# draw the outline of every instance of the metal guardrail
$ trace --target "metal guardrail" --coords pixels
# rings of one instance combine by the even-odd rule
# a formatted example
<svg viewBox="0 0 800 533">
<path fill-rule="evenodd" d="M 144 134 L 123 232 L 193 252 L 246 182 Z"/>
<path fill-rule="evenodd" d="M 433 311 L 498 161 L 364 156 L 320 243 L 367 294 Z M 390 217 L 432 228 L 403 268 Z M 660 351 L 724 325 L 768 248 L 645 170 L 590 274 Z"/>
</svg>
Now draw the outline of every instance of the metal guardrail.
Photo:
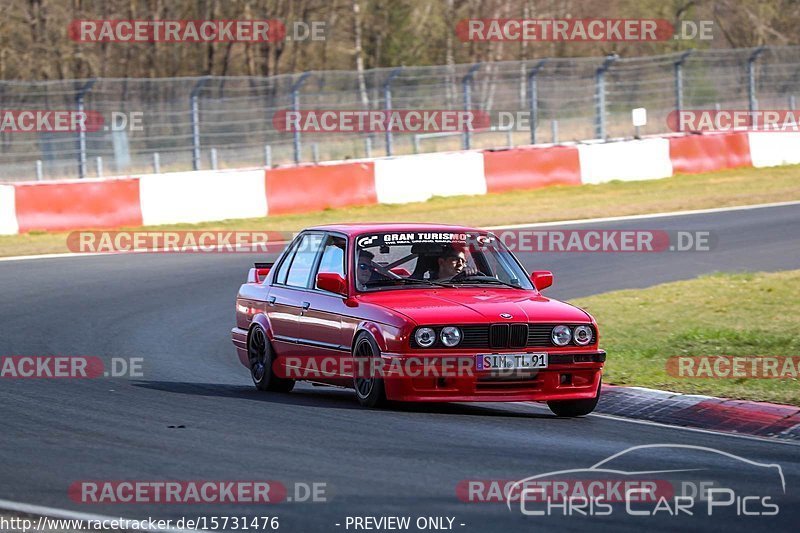
<svg viewBox="0 0 800 533">
<path fill-rule="evenodd" d="M 478 109 L 492 114 L 500 111 L 530 113 L 530 126 L 509 132 L 503 126 L 456 136 L 385 133 L 290 133 L 277 131 L 271 122 L 275 111 L 313 109 L 364 109 L 356 71 L 317 71 L 270 77 L 220 77 L 68 80 L 40 82 L 0 81 L 0 109 L 96 110 L 106 117 L 111 113 L 142 112 L 143 129 L 74 133 L 38 133 L 0 132 L 0 180 L 54 179 L 93 176 L 100 171 L 108 175 L 209 168 L 213 164 L 222 168 L 277 164 L 471 148 L 488 148 L 531 143 L 631 136 L 630 109 L 637 107 L 648 108 L 648 124 L 642 128 L 642 135 L 668 132 L 666 116 L 675 109 L 793 109 L 800 84 L 800 47 L 763 47 L 754 49 L 700 50 L 645 57 L 538 58 L 533 60 L 462 65 L 375 69 L 364 72 L 368 109 Z"/>
</svg>

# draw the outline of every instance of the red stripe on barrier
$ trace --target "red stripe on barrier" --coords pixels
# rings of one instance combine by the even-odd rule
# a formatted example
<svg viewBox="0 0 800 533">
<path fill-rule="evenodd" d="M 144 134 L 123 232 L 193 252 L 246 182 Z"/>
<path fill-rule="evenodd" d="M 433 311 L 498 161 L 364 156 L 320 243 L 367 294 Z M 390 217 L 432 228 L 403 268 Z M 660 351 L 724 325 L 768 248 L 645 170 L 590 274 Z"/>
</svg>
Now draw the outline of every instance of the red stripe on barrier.
<svg viewBox="0 0 800 533">
<path fill-rule="evenodd" d="M 554 146 L 543 148 L 524 148 L 499 151 L 484 151 L 484 169 L 488 193 L 500 192 L 518 189 L 534 189 L 556 184 L 569 185 L 580 185 L 581 181 L 579 157 L 577 147 Z"/>
<path fill-rule="evenodd" d="M 696 419 L 701 422 L 701 427 L 748 434 L 763 435 L 773 435 L 778 434 L 800 423 L 800 409 L 796 407 L 757 402 L 730 400 L 711 399 L 700 402 L 687 409 L 686 417 Z"/>
<path fill-rule="evenodd" d="M 377 203 L 374 175 L 374 164 L 369 162 L 289 167 L 266 170 L 266 192 L 269 215 L 309 212 L 356 205 L 368 205 Z"/>
<path fill-rule="evenodd" d="M 16 210 L 20 233 L 35 230 L 63 230 L 89 228 L 111 228 L 123 226 L 142 226 L 139 190 L 139 182 L 137 178 L 94 180 L 29 184 L 15 184 Z"/>
<path fill-rule="evenodd" d="M 739 167 L 752 166 L 748 136 L 746 132 L 732 133 L 678 136 L 669 138 L 670 146 L 670 155 L 674 173 L 698 173 Z"/>
</svg>

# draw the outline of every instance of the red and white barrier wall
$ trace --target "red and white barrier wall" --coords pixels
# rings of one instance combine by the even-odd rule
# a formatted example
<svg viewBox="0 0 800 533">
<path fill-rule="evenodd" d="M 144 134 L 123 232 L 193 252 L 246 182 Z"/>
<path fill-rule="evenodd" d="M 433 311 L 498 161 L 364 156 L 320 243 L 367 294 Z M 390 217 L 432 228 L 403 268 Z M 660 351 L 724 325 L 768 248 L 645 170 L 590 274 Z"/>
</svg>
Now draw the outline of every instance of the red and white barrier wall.
<svg viewBox="0 0 800 533">
<path fill-rule="evenodd" d="M 800 133 L 787 132 L 778 134 L 763 132 L 755 132 L 748 135 L 749 139 L 752 163 L 754 167 L 766 167 L 778 165 L 792 164 L 796 164 L 800 163 Z"/>
<path fill-rule="evenodd" d="M 140 181 L 135 178 L 115 178 L 113 179 L 92 179 L 59 181 L 40 183 L 23 183 L 14 185 L 15 198 L 14 203 L 19 232 L 27 232 L 33 230 L 64 230 L 89 227 L 102 227 L 137 226 L 143 223 L 140 204 Z"/>
<path fill-rule="evenodd" d="M 428 154 L 379 159 L 375 161 L 375 187 L 378 203 L 394 204 L 425 201 L 434 196 L 476 195 L 486 194 L 487 188 L 484 170 L 483 152 L 473 151 Z"/>
<path fill-rule="evenodd" d="M 513 190 L 532 189 L 558 184 L 567 185 L 664 178 L 679 173 L 694 173 L 741 167 L 763 167 L 800 163 L 800 133 L 737 132 L 699 135 L 678 135 L 614 142 L 551 146 L 530 146 L 499 150 L 449 152 L 276 168 L 185 172 L 106 179 L 92 179 L 0 185 L 0 234 L 13 234 L 35 230 L 61 230 L 199 222 L 305 212 L 356 205 L 391 204 L 424 201 L 434 196 L 476 195 Z"/>
<path fill-rule="evenodd" d="M 581 185 L 581 168 L 578 150 L 571 146 L 554 146 L 543 148 L 531 146 L 505 150 L 483 152 L 483 166 L 487 189 L 489 193 L 539 188 L 551 185 Z"/>
<path fill-rule="evenodd" d="M 0 234 L 15 234 L 19 232 L 16 214 L 15 199 L 15 187 L 11 185 L 0 185 Z"/>
<path fill-rule="evenodd" d="M 645 139 L 615 143 L 602 143 L 579 145 L 578 150 L 580 163 L 582 183 L 601 183 L 613 180 L 623 180 L 628 181 L 642 179 L 656 179 L 668 177 L 673 174 L 672 164 L 669 155 L 669 140 L 661 138 Z"/>
<path fill-rule="evenodd" d="M 264 170 L 259 168 L 249 170 L 180 172 L 143 176 L 138 179 L 138 190 L 142 221 L 144 225 L 187 223 L 238 218 L 264 217 L 268 214 L 265 185 Z"/>
<path fill-rule="evenodd" d="M 368 205 L 377 203 L 374 162 L 369 161 L 359 162 L 337 162 L 270 169 L 266 169 L 266 200 L 270 214 L 281 214 L 318 211 L 328 208 L 335 208 L 353 205 Z"/>
</svg>

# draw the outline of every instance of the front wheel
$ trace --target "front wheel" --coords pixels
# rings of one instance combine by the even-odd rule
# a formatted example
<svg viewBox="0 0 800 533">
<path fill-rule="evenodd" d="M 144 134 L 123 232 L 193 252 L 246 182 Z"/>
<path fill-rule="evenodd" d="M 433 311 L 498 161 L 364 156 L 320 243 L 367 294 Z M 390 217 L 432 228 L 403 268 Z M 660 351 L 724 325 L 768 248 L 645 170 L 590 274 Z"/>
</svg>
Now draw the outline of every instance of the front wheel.
<svg viewBox="0 0 800 533">
<path fill-rule="evenodd" d="M 289 379 L 282 379 L 275 376 L 273 370 L 274 352 L 264 330 L 260 325 L 255 325 L 251 331 L 248 340 L 248 355 L 251 373 L 251 377 L 257 389 L 261 391 L 284 392 L 290 392 L 293 388 L 296 381 Z"/>
<path fill-rule="evenodd" d="M 594 410 L 599 400 L 600 395 L 601 383 L 598 386 L 597 394 L 593 398 L 580 400 L 570 400 L 548 401 L 547 404 L 551 411 L 558 417 L 575 417 L 588 415 Z"/>
<path fill-rule="evenodd" d="M 355 364 L 354 386 L 359 403 L 363 406 L 371 408 L 380 407 L 386 404 L 386 397 L 385 393 L 384 380 L 371 374 L 368 369 L 372 368 L 371 360 L 375 358 L 380 358 L 380 350 L 377 343 L 371 335 L 363 331 L 357 338 L 354 344 L 353 351 L 353 357 L 357 360 L 361 360 L 363 364 Z M 362 372 L 366 372 L 370 374 L 369 376 L 358 376 L 359 368 Z"/>
</svg>

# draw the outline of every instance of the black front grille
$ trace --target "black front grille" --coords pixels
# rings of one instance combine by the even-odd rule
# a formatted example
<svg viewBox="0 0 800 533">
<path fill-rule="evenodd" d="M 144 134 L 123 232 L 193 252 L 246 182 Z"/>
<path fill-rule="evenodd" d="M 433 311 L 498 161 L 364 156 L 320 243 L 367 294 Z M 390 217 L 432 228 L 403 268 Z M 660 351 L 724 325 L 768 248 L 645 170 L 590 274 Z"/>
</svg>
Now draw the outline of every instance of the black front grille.
<svg viewBox="0 0 800 533">
<path fill-rule="evenodd" d="M 494 324 L 490 326 L 489 347 L 494 348 L 502 348 L 508 346 L 509 338 L 509 324 Z"/>
<path fill-rule="evenodd" d="M 489 344 L 489 328 L 486 326 L 463 326 L 461 329 L 463 334 L 463 338 L 461 342 L 458 346 L 460 348 L 486 348 Z"/>
<path fill-rule="evenodd" d="M 489 343 L 489 348 L 522 348 L 526 346 L 528 337 L 528 332 L 529 328 L 528 324 L 494 324 L 490 326 Z"/>
<path fill-rule="evenodd" d="M 510 324 L 510 329 L 509 348 L 521 348 L 526 346 L 527 342 L 529 328 L 527 324 Z"/>
<path fill-rule="evenodd" d="M 551 335 L 554 324 L 531 324 L 528 332 L 527 345 L 529 347 L 549 347 L 553 346 Z"/>
</svg>

